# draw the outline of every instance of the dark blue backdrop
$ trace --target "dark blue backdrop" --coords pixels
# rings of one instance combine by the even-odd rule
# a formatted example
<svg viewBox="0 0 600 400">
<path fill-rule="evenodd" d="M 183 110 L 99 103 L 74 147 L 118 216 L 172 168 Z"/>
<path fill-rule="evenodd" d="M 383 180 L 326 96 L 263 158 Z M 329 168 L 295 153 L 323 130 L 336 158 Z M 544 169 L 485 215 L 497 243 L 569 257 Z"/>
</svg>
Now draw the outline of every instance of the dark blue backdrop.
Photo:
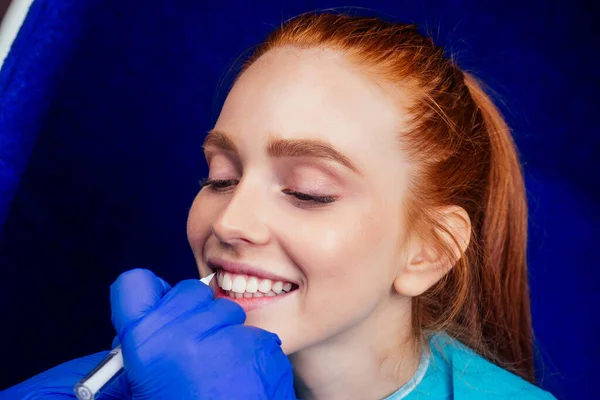
<svg viewBox="0 0 600 400">
<path fill-rule="evenodd" d="M 265 37 L 283 19 L 317 8 L 358 5 L 392 15 L 399 20 L 417 22 L 458 58 L 462 67 L 473 71 L 494 89 L 513 130 L 524 161 L 531 212 L 529 253 L 533 317 L 537 340 L 540 385 L 562 399 L 600 398 L 594 380 L 599 370 L 594 362 L 600 355 L 597 290 L 600 186 L 598 115 L 598 30 L 592 8 L 573 1 L 499 1 L 461 0 L 337 2 L 313 1 L 280 2 L 190 1 L 78 0 L 36 0 L 0 76 L 0 264 L 3 271 L 0 289 L 1 336 L 5 367 L 1 367 L 0 388 L 4 388 L 66 360 L 108 348 L 113 337 L 108 300 L 108 287 L 120 272 L 139 265 L 150 268 L 171 283 L 198 275 L 185 235 L 186 215 L 205 170 L 201 149 L 204 133 L 212 126 L 233 75 L 224 74 L 239 55 Z"/>
</svg>

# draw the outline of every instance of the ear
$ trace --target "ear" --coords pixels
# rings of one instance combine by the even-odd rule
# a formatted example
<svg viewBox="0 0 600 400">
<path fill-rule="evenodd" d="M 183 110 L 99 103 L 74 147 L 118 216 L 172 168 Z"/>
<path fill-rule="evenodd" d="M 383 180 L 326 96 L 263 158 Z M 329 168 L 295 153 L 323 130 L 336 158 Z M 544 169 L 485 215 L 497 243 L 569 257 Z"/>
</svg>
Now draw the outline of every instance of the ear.
<svg viewBox="0 0 600 400">
<path fill-rule="evenodd" d="M 448 206 L 437 210 L 437 219 L 442 229 L 435 226 L 426 238 L 413 233 L 407 244 L 407 263 L 399 272 L 394 281 L 393 286 L 399 294 L 409 297 L 415 297 L 423 293 L 440 280 L 444 275 L 448 273 L 464 253 L 470 241 L 471 231 L 471 222 L 467 213 L 462 207 L 454 206 Z M 447 248 L 451 249 L 451 255 L 446 252 L 445 247 L 439 246 L 440 242 L 445 243 Z"/>
</svg>

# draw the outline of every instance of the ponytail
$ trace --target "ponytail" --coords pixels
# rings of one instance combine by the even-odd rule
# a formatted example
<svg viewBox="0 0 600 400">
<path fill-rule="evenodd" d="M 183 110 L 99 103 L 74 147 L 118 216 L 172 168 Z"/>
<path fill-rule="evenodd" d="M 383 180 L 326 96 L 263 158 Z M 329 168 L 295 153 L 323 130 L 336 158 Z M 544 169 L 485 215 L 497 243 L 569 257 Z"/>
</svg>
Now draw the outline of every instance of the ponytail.
<svg viewBox="0 0 600 400">
<path fill-rule="evenodd" d="M 441 205 L 457 205 L 468 211 L 472 226 L 471 240 L 463 256 L 445 276 L 426 292 L 412 299 L 412 315 L 415 334 L 444 331 L 491 361 L 533 382 L 532 336 L 526 264 L 527 210 L 523 177 L 516 148 L 508 128 L 498 110 L 473 77 L 464 73 L 444 56 L 444 50 L 418 32 L 414 25 L 387 22 L 376 18 L 356 17 L 331 13 L 309 13 L 288 21 L 268 36 L 247 61 L 242 71 L 273 47 L 294 46 L 300 48 L 332 48 L 349 55 L 352 62 L 372 72 L 372 76 L 382 81 L 395 83 L 412 96 L 413 102 L 410 106 L 411 127 L 402 131 L 402 149 L 415 166 L 414 173 L 419 176 L 411 181 L 411 195 L 406 202 L 410 223 L 426 236 L 439 221 L 431 210 Z"/>
<path fill-rule="evenodd" d="M 534 378 L 531 319 L 526 256 L 527 230 L 527 206 L 523 175 L 516 146 L 507 125 L 499 111 L 474 77 L 465 73 L 465 83 L 475 103 L 481 114 L 490 137 L 491 156 L 490 161 L 489 184 L 486 195 L 484 219 L 480 235 L 483 257 L 483 268 L 489 269 L 480 275 L 482 280 L 489 280 L 481 283 L 481 308 L 487 312 L 482 315 L 482 336 L 487 348 L 501 359 L 506 367 L 533 383 Z"/>
</svg>

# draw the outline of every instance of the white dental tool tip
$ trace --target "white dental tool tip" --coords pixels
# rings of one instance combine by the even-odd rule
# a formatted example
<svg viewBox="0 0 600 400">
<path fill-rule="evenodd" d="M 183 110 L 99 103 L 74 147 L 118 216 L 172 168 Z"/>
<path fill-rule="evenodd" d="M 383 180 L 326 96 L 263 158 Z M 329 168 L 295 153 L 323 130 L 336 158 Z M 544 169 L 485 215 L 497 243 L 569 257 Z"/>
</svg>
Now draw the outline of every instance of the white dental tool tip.
<svg viewBox="0 0 600 400">
<path fill-rule="evenodd" d="M 217 273 L 213 273 L 205 277 L 200 279 L 201 282 L 207 285 L 208 285 L 215 275 Z"/>
</svg>

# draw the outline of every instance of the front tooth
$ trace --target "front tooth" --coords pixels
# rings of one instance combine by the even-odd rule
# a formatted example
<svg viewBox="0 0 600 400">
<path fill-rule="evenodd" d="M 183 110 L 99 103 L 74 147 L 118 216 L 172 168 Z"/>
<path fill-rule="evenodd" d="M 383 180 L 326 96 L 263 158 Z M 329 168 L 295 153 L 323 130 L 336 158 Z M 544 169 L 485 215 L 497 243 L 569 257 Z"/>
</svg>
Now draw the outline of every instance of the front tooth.
<svg viewBox="0 0 600 400">
<path fill-rule="evenodd" d="M 234 293 L 231 291 L 229 291 L 227 292 L 229 297 L 232 298 L 234 298 Z"/>
<path fill-rule="evenodd" d="M 273 291 L 268 291 L 270 292 L 266 293 L 266 296 L 271 297 L 276 296 L 276 293 Z"/>
<path fill-rule="evenodd" d="M 226 272 L 223 277 L 222 282 L 222 286 L 221 286 L 223 290 L 231 290 L 232 288 L 233 280 L 232 282 L 232 277 L 230 273 Z"/>
<path fill-rule="evenodd" d="M 259 285 L 259 281 L 257 277 L 252 276 L 248 278 L 246 285 L 246 292 L 251 293 L 256 293 L 258 290 Z"/>
<path fill-rule="evenodd" d="M 223 277 L 224 274 L 222 270 L 219 270 L 217 274 L 217 282 L 219 287 L 222 287 Z"/>
<path fill-rule="evenodd" d="M 285 283 L 283 286 L 283 290 L 287 292 L 291 291 L 292 285 L 291 283 Z"/>
<path fill-rule="evenodd" d="M 245 298 L 249 298 L 253 297 L 253 293 L 251 293 L 247 291 L 243 293 L 243 297 Z"/>
<path fill-rule="evenodd" d="M 264 294 L 260 292 L 257 292 L 253 294 L 253 297 L 264 297 Z"/>
<path fill-rule="evenodd" d="M 243 294 L 242 293 L 234 292 L 234 297 L 237 299 L 239 299 L 243 297 Z"/>
<path fill-rule="evenodd" d="M 259 284 L 258 288 L 258 292 L 259 291 L 266 294 L 267 293 L 271 290 L 272 285 L 272 281 L 269 279 L 262 279 Z"/>
<path fill-rule="evenodd" d="M 272 291 L 277 294 L 281 293 L 281 292 L 283 288 L 283 282 L 281 281 L 276 281 L 272 286 Z"/>
<path fill-rule="evenodd" d="M 233 279 L 232 287 L 231 290 L 237 293 L 244 293 L 246 290 L 246 277 L 242 275 L 235 275 Z"/>
</svg>

